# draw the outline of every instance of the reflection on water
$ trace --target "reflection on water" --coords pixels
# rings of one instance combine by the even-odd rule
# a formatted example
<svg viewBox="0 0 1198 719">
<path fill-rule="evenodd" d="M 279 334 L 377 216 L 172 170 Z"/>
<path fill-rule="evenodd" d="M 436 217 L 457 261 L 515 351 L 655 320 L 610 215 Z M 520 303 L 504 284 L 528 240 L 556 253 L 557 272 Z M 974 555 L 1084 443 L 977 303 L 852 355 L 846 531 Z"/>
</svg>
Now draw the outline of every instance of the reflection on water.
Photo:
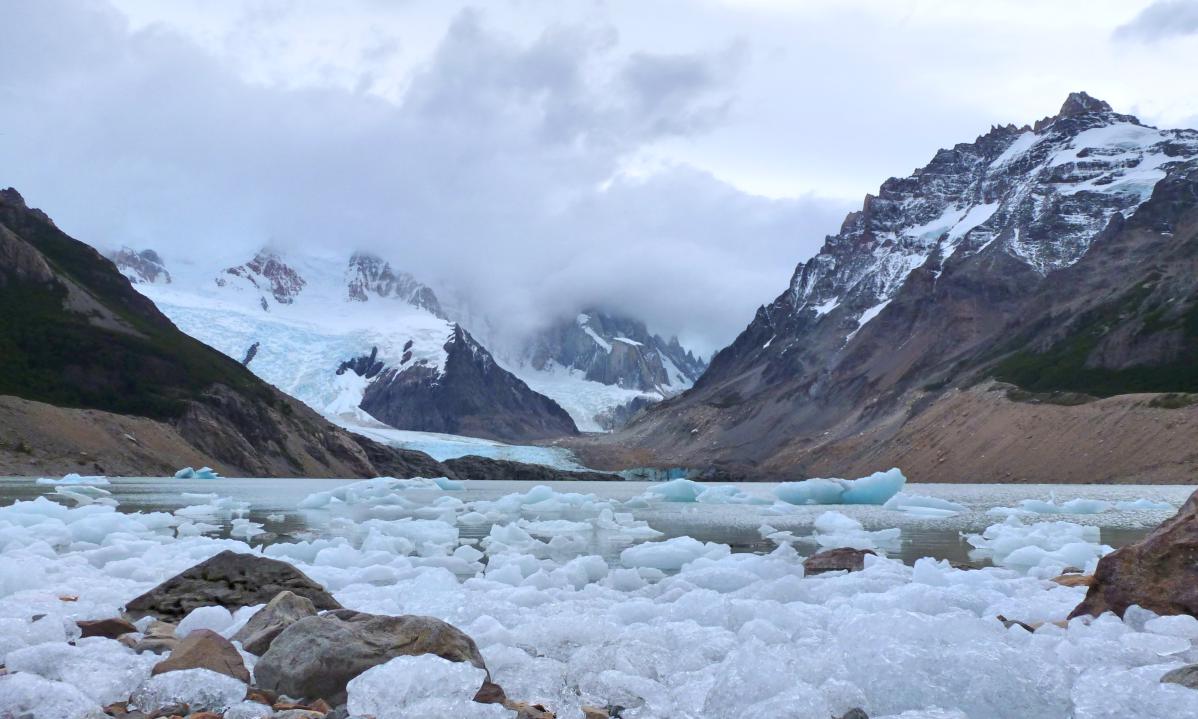
<svg viewBox="0 0 1198 719">
<path fill-rule="evenodd" d="M 902 546 L 897 556 L 908 563 L 925 556 L 976 566 L 985 562 L 969 558 L 969 546 L 961 539 L 962 532 L 978 532 L 1003 519 L 988 512 L 994 507 L 1013 506 L 1023 499 L 1056 497 L 1060 502 L 1079 497 L 1116 501 L 1146 498 L 1179 506 L 1194 488 L 1185 486 L 1065 485 L 908 485 L 907 492 L 939 497 L 965 505 L 970 511 L 945 519 L 920 518 L 875 506 L 853 505 L 787 507 L 787 515 L 770 515 L 767 506 L 669 503 L 631 510 L 634 516 L 670 537 L 688 535 L 700 540 L 728 544 L 737 552 L 769 552 L 774 543 L 762 539 L 757 529 L 764 523 L 800 536 L 810 535 L 814 519 L 827 510 L 843 512 L 872 530 L 890 527 L 902 528 Z M 311 493 L 326 491 L 356 480 L 300 479 L 250 479 L 182 480 L 170 478 L 117 478 L 106 488 L 119 503 L 120 511 L 172 511 L 197 502 L 183 494 L 217 494 L 250 504 L 246 517 L 264 525 L 265 532 L 254 543 L 311 539 L 327 531 L 329 515 L 325 510 L 299 509 L 300 502 Z M 1141 510 L 1129 512 L 1113 511 L 1090 515 L 1042 515 L 1027 521 L 1064 520 L 1101 527 L 1102 542 L 1117 547 L 1141 538 L 1173 511 Z M 556 491 L 593 494 L 602 499 L 626 500 L 643 493 L 650 483 L 630 482 L 549 482 Z M 494 499 L 511 493 L 527 491 L 533 483 L 469 481 L 464 490 L 445 493 L 465 502 Z M 30 478 L 0 478 L 0 505 L 41 496 L 55 497 L 55 487 L 35 484 Z M 458 526 L 463 539 L 481 539 L 491 530 L 488 524 L 463 524 Z M 748 494 L 773 502 L 773 484 L 740 485 Z M 609 559 L 615 558 L 628 543 L 614 540 L 599 550 Z M 410 490 L 410 499 L 431 501 L 444 494 L 435 490 Z M 204 520 L 222 524 L 226 536 L 230 525 L 227 519 Z"/>
</svg>

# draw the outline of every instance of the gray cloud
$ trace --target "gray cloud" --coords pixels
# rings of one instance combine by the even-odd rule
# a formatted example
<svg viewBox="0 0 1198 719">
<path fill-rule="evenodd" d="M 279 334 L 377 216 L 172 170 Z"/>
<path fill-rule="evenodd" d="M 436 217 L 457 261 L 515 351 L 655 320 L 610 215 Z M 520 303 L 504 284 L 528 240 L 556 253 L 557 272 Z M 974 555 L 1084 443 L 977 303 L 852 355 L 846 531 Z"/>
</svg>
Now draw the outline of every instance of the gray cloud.
<svg viewBox="0 0 1198 719">
<path fill-rule="evenodd" d="M 844 202 L 814 197 L 775 201 L 748 195 L 703 172 L 676 165 L 646 177 L 622 174 L 625 164 L 653 143 L 692 136 L 720 125 L 735 100 L 732 85 L 746 49 L 735 45 L 715 53 L 619 55 L 617 34 L 605 25 L 552 26 L 530 41 L 510 38 L 488 27 L 485 16 L 469 10 L 457 15 L 429 60 L 416 71 L 398 103 L 339 87 L 288 88 L 247 81 L 186 38 L 156 25 L 132 32 L 121 15 L 102 3 L 56 1 L 6 4 L 0 30 L 0 97 L 6 110 L 0 135 L 0 184 L 13 184 L 79 238 L 104 246 L 154 247 L 168 257 L 243 255 L 262 245 L 374 249 L 437 286 L 458 291 L 466 304 L 509 335 L 596 303 L 644 317 L 656 331 L 680 335 L 709 352 L 741 330 L 756 306 L 782 289 L 796 261 L 812 252 L 843 215 Z M 403 37 L 379 41 L 383 48 L 403 47 Z"/>
<path fill-rule="evenodd" d="M 1198 33 L 1198 3 L 1193 0 L 1158 0 L 1142 10 L 1128 23 L 1117 28 L 1114 33 L 1115 39 L 1150 41 L 1162 39 L 1166 37 L 1188 35 Z"/>
</svg>

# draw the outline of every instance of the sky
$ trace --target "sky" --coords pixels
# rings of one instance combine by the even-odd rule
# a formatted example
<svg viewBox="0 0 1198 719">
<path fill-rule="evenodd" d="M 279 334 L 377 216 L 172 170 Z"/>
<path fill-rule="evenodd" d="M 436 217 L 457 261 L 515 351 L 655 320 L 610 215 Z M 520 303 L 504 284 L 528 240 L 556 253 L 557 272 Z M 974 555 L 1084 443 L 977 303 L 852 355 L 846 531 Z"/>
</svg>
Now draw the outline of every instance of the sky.
<svg viewBox="0 0 1198 719">
<path fill-rule="evenodd" d="M 454 0 L 0 0 L 0 186 L 14 186 L 72 235 L 100 247 L 152 247 L 171 260 L 247 255 L 265 244 L 286 251 L 377 251 L 513 338 L 592 305 L 629 314 L 707 354 L 729 342 L 854 208 L 887 177 L 908 175 L 942 147 L 973 139 L 994 124 L 1025 124 L 1055 113 L 1069 91 L 1084 90 L 1158 127 L 1198 126 L 1192 71 L 1198 64 L 1198 0 L 807 0 L 496 0 L 473 3 Z"/>
</svg>

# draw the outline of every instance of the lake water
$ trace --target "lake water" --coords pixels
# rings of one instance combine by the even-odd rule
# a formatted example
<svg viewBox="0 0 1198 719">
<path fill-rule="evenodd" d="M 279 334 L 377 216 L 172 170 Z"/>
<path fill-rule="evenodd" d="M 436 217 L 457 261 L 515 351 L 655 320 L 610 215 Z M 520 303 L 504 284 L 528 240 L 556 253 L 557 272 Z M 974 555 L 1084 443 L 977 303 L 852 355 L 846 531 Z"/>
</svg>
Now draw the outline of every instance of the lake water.
<svg viewBox="0 0 1198 719">
<path fill-rule="evenodd" d="M 758 530 L 763 523 L 799 536 L 811 535 L 814 518 L 831 509 L 858 520 L 868 531 L 896 527 L 902 530 L 900 549 L 890 555 L 909 563 L 926 556 L 971 566 L 987 565 L 985 558 L 971 557 L 962 533 L 977 533 L 1003 519 L 989 512 L 996 507 L 1012 507 L 1026 499 L 1066 501 L 1079 498 L 1116 502 L 1144 499 L 1171 504 L 1173 510 L 1108 511 L 1095 514 L 1033 514 L 1028 521 L 1061 520 L 1100 527 L 1102 543 L 1117 547 L 1137 540 L 1170 515 L 1195 490 L 1195 486 L 1161 485 L 1077 485 L 907 484 L 904 492 L 940 498 L 963 505 L 969 510 L 949 518 L 924 518 L 869 505 L 814 505 L 795 507 L 785 516 L 772 516 L 764 505 L 662 502 L 628 511 L 668 537 L 687 535 L 701 540 L 731 545 L 734 552 L 769 552 L 776 545 L 762 538 Z M 120 504 L 120 511 L 173 511 L 197 501 L 184 494 L 217 494 L 250 504 L 248 518 L 263 524 L 267 532 L 254 543 L 308 539 L 322 535 L 330 517 L 324 510 L 299 509 L 299 504 L 311 494 L 349 484 L 357 480 L 293 478 L 227 478 L 216 480 L 182 480 L 171 478 L 114 478 L 106 488 Z M 653 482 L 587 482 L 565 481 L 547 483 L 556 491 L 592 494 L 601 499 L 626 501 L 645 492 Z M 463 490 L 443 493 L 466 502 L 496 499 L 505 495 L 528 491 L 535 483 L 503 481 L 465 481 Z M 32 478 L 0 477 L 0 505 L 41 496 L 55 497 L 55 486 L 37 485 Z M 775 483 L 737 484 L 743 492 L 773 502 Z M 461 525 L 463 539 L 480 538 L 488 534 L 490 524 Z M 617 541 L 601 546 L 602 555 L 612 560 L 627 544 Z M 413 499 L 433 501 L 441 492 L 412 490 Z"/>
</svg>

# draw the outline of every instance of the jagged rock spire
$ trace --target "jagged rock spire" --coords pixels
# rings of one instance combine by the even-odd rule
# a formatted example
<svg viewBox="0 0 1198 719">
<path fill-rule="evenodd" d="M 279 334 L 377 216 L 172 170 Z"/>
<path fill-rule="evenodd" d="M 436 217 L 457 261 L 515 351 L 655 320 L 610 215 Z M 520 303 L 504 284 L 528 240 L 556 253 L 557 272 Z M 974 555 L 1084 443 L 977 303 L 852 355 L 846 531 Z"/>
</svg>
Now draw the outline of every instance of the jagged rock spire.
<svg viewBox="0 0 1198 719">
<path fill-rule="evenodd" d="M 1093 97 L 1082 91 L 1070 93 L 1057 116 L 1062 117 L 1072 116 L 1095 112 L 1113 112 L 1112 107 L 1106 102 Z"/>
</svg>

